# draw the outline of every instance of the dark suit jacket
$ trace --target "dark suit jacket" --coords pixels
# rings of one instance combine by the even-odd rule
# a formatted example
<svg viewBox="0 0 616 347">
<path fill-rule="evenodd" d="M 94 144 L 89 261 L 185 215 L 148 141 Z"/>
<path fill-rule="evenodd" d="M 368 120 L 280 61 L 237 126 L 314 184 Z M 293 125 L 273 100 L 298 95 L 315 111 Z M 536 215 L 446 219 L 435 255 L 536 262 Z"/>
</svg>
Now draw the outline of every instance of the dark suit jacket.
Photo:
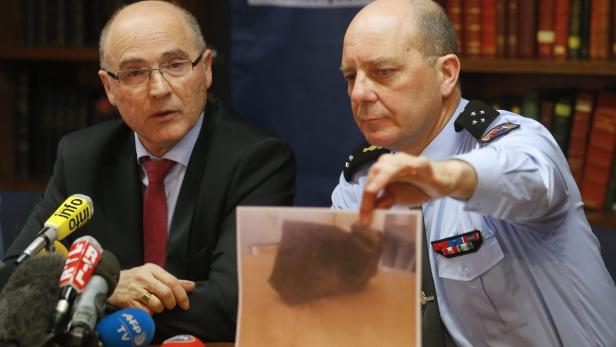
<svg viewBox="0 0 616 347">
<path fill-rule="evenodd" d="M 234 341 L 238 296 L 236 257 L 235 208 L 239 205 L 292 205 L 295 188 L 295 161 L 291 149 L 279 139 L 265 131 L 246 122 L 223 107 L 219 101 L 211 100 L 207 104 L 202 128 L 192 153 L 181 188 L 169 235 L 166 269 L 177 277 L 197 281 L 197 287 L 189 295 L 190 311 L 173 310 L 154 315 L 157 340 L 181 333 L 193 334 L 206 341 Z M 133 132 L 120 119 L 97 125 L 65 136 L 60 142 L 53 175 L 41 200 L 7 253 L 7 258 L 18 254 L 32 241 L 44 222 L 66 197 L 77 192 L 93 198 L 94 212 L 92 220 L 68 237 L 68 243 L 83 235 L 91 235 L 107 250 L 117 256 L 123 268 L 131 268 L 143 264 L 142 216 L 142 185 L 136 158 Z"/>
</svg>

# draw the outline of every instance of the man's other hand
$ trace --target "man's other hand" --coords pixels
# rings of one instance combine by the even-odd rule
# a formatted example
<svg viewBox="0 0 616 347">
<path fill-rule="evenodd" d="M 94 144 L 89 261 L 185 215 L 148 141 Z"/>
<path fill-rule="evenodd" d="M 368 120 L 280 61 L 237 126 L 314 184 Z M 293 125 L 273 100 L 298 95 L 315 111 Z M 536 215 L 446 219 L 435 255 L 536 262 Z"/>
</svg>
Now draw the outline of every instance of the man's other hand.
<svg viewBox="0 0 616 347">
<path fill-rule="evenodd" d="M 187 293 L 195 287 L 195 283 L 191 281 L 178 279 L 157 265 L 150 263 L 145 264 L 145 265 L 121 271 L 120 277 L 117 287 L 108 301 L 112 305 L 123 308 L 132 307 L 144 309 L 150 314 L 162 312 L 164 309 L 171 310 L 177 305 L 184 310 L 189 310 L 189 301 Z"/>
</svg>

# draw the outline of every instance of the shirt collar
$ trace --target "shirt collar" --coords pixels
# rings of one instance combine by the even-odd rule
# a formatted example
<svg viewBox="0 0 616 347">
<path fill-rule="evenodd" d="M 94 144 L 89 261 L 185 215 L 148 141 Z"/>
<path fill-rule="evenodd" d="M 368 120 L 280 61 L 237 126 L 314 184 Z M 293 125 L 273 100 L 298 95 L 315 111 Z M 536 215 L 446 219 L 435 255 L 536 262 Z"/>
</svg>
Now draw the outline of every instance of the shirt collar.
<svg viewBox="0 0 616 347">
<path fill-rule="evenodd" d="M 443 160 L 450 157 L 457 152 L 458 145 L 460 136 L 463 136 L 463 132 L 456 132 L 454 128 L 454 123 L 456 119 L 468 102 L 468 100 L 461 98 L 452 116 L 446 125 L 432 141 L 422 152 L 422 155 L 427 157 L 431 160 Z"/>
<path fill-rule="evenodd" d="M 204 113 L 202 112 L 194 126 L 190 129 L 184 137 L 166 153 L 164 154 L 162 158 L 168 159 L 187 167 L 193 149 L 201 129 L 202 123 L 203 123 Z M 137 133 L 134 132 L 137 160 L 139 163 L 139 158 L 146 156 L 153 158 L 160 159 L 157 157 L 148 152 L 139 139 Z"/>
</svg>

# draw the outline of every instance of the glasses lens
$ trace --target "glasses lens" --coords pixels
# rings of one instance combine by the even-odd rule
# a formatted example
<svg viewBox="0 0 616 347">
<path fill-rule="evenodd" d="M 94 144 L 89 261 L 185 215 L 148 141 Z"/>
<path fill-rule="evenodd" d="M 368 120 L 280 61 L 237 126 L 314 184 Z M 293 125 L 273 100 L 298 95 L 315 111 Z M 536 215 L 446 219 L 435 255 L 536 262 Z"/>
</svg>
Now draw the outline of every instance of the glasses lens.
<svg viewBox="0 0 616 347">
<path fill-rule="evenodd" d="M 192 68 L 192 63 L 186 59 L 181 61 L 175 61 L 161 65 L 159 69 L 151 69 L 147 68 L 123 70 L 118 73 L 118 78 L 120 82 L 126 85 L 139 85 L 146 82 L 151 72 L 155 70 L 159 70 L 163 76 L 174 78 L 182 77 L 188 74 Z"/>
<path fill-rule="evenodd" d="M 128 85 L 137 85 L 142 83 L 146 80 L 148 75 L 151 71 L 148 69 L 131 69 L 127 70 L 121 71 L 118 74 L 118 78 L 121 83 Z"/>
<path fill-rule="evenodd" d="M 160 69 L 162 70 L 163 74 L 173 77 L 182 77 L 189 73 L 191 69 L 191 62 L 185 60 L 183 61 L 177 61 L 162 65 Z"/>
</svg>

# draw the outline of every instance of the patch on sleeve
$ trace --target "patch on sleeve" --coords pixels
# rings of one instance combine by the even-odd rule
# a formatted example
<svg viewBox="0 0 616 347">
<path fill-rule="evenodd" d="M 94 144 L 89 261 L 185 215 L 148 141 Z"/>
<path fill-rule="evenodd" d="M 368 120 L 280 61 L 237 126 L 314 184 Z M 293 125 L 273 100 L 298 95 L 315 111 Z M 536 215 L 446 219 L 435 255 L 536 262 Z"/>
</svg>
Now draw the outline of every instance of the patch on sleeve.
<svg viewBox="0 0 616 347">
<path fill-rule="evenodd" d="M 353 178 L 354 173 L 361 167 L 366 164 L 372 161 L 376 161 L 380 155 L 391 152 L 391 151 L 380 146 L 375 146 L 365 143 L 360 146 L 350 155 L 345 163 L 345 166 L 343 171 L 346 182 L 350 182 Z"/>
<path fill-rule="evenodd" d="M 511 131 L 516 129 L 520 127 L 520 124 L 509 123 L 503 123 L 491 129 L 483 136 L 480 138 L 479 142 L 483 143 L 487 143 L 510 132 Z"/>
</svg>

